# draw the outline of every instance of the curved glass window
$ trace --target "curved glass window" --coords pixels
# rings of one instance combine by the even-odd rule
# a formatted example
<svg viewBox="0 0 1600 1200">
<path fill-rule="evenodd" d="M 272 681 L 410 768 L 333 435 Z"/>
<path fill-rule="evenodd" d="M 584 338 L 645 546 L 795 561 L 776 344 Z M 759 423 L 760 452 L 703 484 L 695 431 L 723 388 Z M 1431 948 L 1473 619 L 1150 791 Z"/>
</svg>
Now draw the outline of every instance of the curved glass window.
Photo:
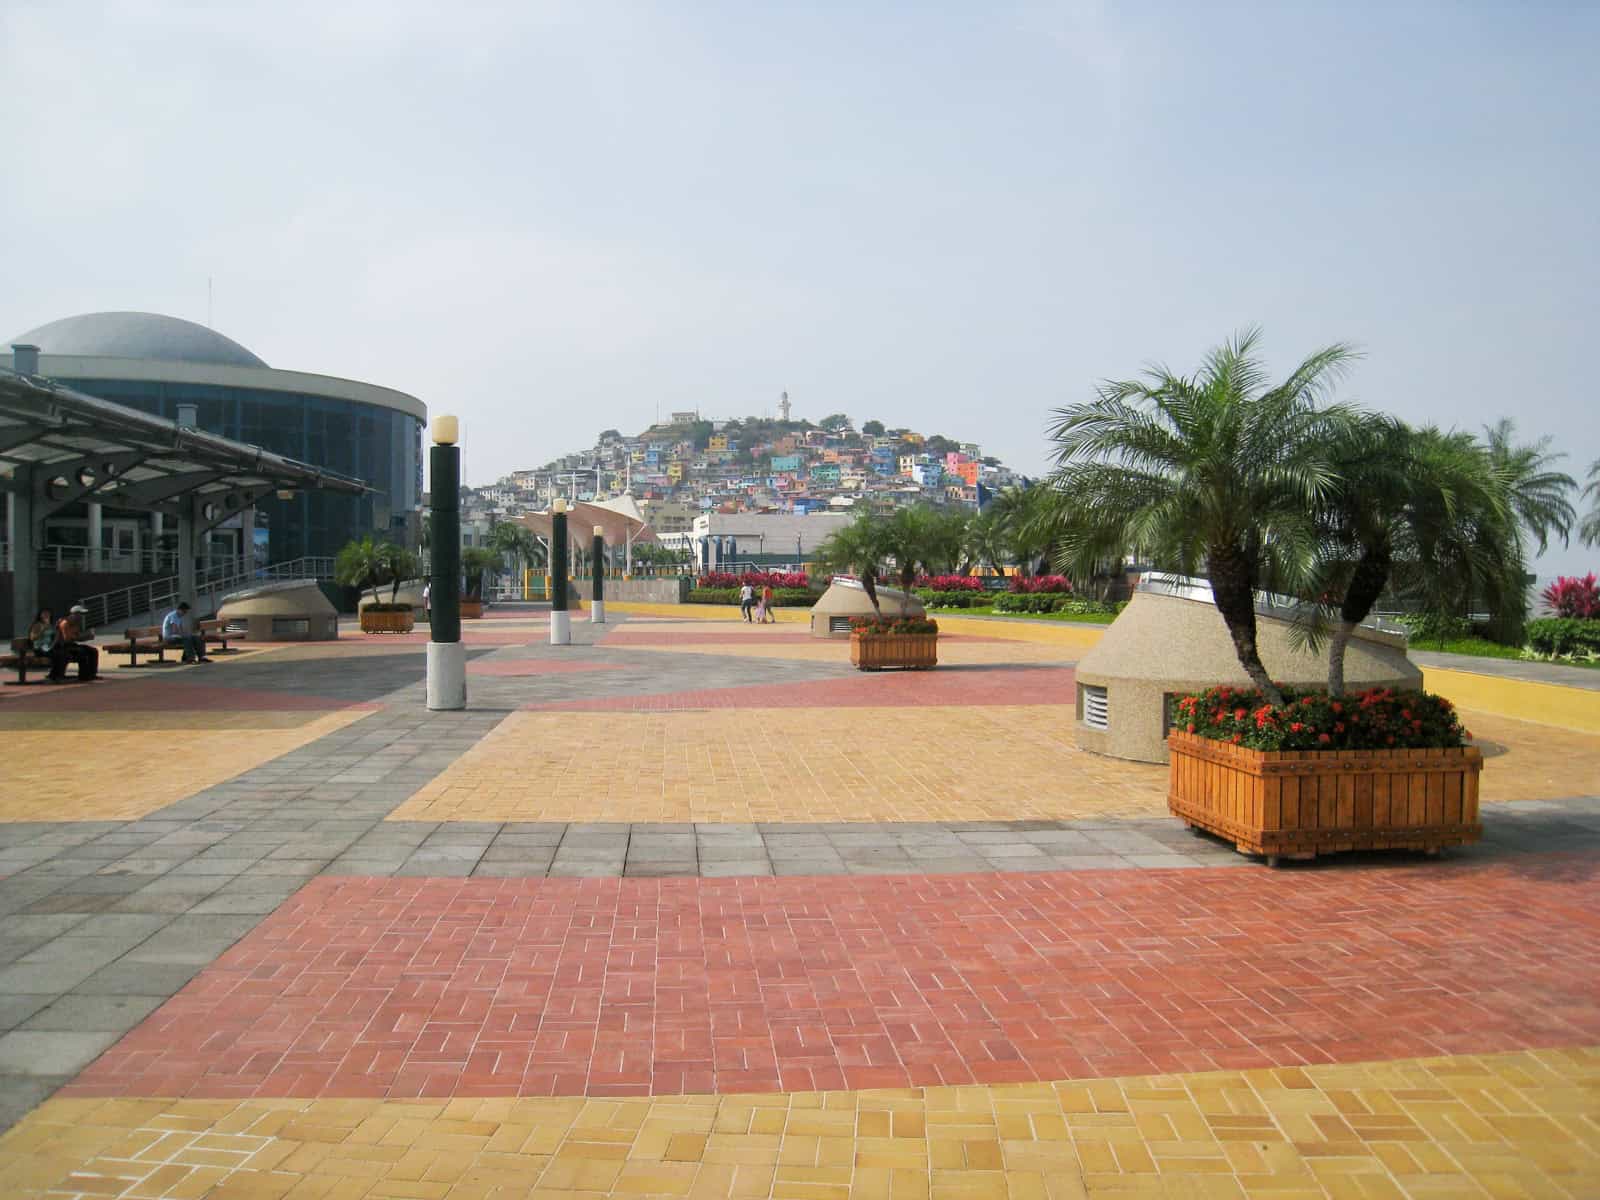
<svg viewBox="0 0 1600 1200">
<path fill-rule="evenodd" d="M 373 531 L 397 537 L 420 500 L 422 422 L 406 413 L 366 403 L 311 394 L 191 383 L 92 379 L 62 379 L 70 387 L 130 407 L 176 420 L 179 404 L 195 404 L 200 429 L 362 480 L 376 490 L 360 498 L 315 492 L 298 493 L 288 502 L 269 497 L 257 506 L 258 522 L 269 530 L 269 561 L 279 562 L 306 556 L 332 556 L 350 539 Z"/>
</svg>

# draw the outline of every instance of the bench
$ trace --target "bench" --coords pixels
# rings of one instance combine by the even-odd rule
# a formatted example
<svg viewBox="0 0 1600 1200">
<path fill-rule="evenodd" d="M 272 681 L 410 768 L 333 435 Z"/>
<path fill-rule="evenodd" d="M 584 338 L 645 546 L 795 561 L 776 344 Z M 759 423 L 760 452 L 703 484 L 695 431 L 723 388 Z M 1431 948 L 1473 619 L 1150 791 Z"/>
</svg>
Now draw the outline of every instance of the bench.
<svg viewBox="0 0 1600 1200">
<path fill-rule="evenodd" d="M 220 619 L 200 621 L 197 626 L 208 647 L 214 645 L 221 647 L 216 653 L 226 654 L 240 652 L 235 648 L 230 648 L 228 644 L 229 640 L 240 640 L 246 636 L 243 632 L 229 632 L 226 623 Z"/>
<path fill-rule="evenodd" d="M 129 662 L 122 664 L 123 668 L 179 665 L 178 661 L 165 659 L 166 644 L 162 638 L 160 625 L 140 628 L 130 628 L 124 632 L 124 641 L 103 645 L 99 648 L 107 654 L 123 654 L 129 656 Z M 140 655 L 154 655 L 155 659 L 141 664 L 138 660 Z"/>
<path fill-rule="evenodd" d="M 51 664 L 49 656 L 35 651 L 29 638 L 13 638 L 10 643 L 11 653 L 0 657 L 0 669 L 14 669 L 18 672 L 16 681 L 6 680 L 4 686 L 26 686 L 30 684 L 27 673 L 30 668 L 48 670 Z M 32 683 L 37 684 L 43 681 L 36 679 Z"/>
</svg>

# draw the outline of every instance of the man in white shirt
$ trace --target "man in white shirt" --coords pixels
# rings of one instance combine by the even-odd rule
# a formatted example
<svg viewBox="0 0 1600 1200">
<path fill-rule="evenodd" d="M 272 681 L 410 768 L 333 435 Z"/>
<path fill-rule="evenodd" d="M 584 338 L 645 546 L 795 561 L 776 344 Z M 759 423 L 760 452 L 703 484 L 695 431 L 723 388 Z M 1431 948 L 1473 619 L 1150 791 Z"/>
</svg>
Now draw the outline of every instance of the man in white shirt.
<svg viewBox="0 0 1600 1200">
<path fill-rule="evenodd" d="M 190 615 L 190 605 L 186 602 L 181 602 L 163 618 L 161 630 L 163 642 L 169 646 L 182 649 L 182 662 L 209 663 L 213 661 L 205 655 L 205 643 Z"/>
<path fill-rule="evenodd" d="M 751 584 L 747 583 L 742 586 L 740 593 L 740 605 L 744 619 L 748 622 L 753 623 L 752 610 L 755 603 L 755 589 Z"/>
</svg>

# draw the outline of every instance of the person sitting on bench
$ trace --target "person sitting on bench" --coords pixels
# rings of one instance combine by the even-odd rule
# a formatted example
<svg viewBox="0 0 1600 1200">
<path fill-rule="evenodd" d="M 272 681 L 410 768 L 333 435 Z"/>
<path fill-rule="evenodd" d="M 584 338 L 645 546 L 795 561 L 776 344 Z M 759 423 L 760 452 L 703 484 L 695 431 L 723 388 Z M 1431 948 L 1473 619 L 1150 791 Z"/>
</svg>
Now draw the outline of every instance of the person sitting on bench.
<svg viewBox="0 0 1600 1200">
<path fill-rule="evenodd" d="M 94 636 L 86 627 L 87 609 L 81 605 L 73 605 L 66 616 L 56 622 L 56 638 L 50 650 L 51 668 L 48 678 L 50 682 L 58 683 L 65 682 L 68 661 L 77 663 L 79 682 L 87 682 L 96 678 L 98 670 L 98 649 L 87 644 Z"/>
<path fill-rule="evenodd" d="M 38 611 L 35 619 L 27 630 L 27 639 L 32 650 L 43 655 L 49 655 L 57 636 L 55 620 L 51 609 L 43 608 Z"/>
<path fill-rule="evenodd" d="M 161 629 L 162 639 L 168 646 L 182 648 L 181 662 L 211 663 L 211 659 L 206 656 L 204 638 L 198 631 L 190 614 L 190 606 L 186 601 L 180 603 L 164 617 Z"/>
</svg>

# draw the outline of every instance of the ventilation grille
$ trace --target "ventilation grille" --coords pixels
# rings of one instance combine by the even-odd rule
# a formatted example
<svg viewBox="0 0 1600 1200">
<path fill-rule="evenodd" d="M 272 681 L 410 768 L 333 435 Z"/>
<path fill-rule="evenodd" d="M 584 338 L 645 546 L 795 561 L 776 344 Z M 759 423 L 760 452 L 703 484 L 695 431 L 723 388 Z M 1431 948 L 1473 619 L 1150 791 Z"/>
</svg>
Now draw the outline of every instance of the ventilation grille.
<svg viewBox="0 0 1600 1200">
<path fill-rule="evenodd" d="M 1106 687 L 1083 685 L 1083 722 L 1087 727 L 1103 730 L 1108 729 L 1108 699 Z"/>
</svg>

